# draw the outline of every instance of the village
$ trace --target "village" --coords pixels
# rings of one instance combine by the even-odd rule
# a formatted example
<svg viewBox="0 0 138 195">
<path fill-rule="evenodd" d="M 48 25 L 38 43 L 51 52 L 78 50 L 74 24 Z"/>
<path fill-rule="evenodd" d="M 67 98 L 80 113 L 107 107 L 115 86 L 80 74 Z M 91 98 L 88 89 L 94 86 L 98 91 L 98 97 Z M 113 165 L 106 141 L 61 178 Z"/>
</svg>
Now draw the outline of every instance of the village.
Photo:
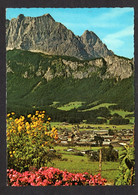
<svg viewBox="0 0 138 195">
<path fill-rule="evenodd" d="M 77 125 L 72 128 L 72 130 L 68 129 L 66 123 L 66 127 L 64 128 L 60 128 L 58 131 L 60 143 L 60 145 L 65 146 L 89 146 L 93 147 L 102 146 L 107 146 L 111 145 L 114 147 L 119 147 L 123 145 L 130 145 L 130 140 L 133 136 L 133 129 L 125 129 L 117 130 L 117 126 L 113 126 L 114 130 L 112 130 L 108 127 L 107 127 L 104 129 L 100 127 L 95 127 L 87 126 L 87 130 L 83 130 L 84 127 L 82 126 Z M 65 125 L 64 122 L 63 125 Z"/>
</svg>

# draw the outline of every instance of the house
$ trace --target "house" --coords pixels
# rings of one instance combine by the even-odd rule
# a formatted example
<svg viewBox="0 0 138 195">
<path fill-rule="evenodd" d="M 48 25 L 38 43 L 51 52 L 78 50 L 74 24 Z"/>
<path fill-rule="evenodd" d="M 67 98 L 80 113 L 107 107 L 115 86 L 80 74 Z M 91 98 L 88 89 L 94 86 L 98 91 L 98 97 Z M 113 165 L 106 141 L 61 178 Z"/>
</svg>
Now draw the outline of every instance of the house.
<svg viewBox="0 0 138 195">
<path fill-rule="evenodd" d="M 95 135 L 96 134 L 102 133 L 108 135 L 108 130 L 95 130 L 93 131 Z"/>
<path fill-rule="evenodd" d="M 111 143 L 111 141 L 103 141 L 102 146 L 109 146 Z"/>
<path fill-rule="evenodd" d="M 71 148 L 66 150 L 68 152 L 73 152 L 75 150 Z"/>
<path fill-rule="evenodd" d="M 105 136 L 100 136 L 104 138 L 104 141 L 106 139 L 110 140 L 110 141 L 114 139 L 114 136 L 108 135 L 103 135 Z"/>
<path fill-rule="evenodd" d="M 61 140 L 61 142 L 60 143 L 64 145 L 68 145 L 68 142 L 65 140 Z"/>
<path fill-rule="evenodd" d="M 119 145 L 124 146 L 126 146 L 128 144 L 120 142 Z"/>
</svg>

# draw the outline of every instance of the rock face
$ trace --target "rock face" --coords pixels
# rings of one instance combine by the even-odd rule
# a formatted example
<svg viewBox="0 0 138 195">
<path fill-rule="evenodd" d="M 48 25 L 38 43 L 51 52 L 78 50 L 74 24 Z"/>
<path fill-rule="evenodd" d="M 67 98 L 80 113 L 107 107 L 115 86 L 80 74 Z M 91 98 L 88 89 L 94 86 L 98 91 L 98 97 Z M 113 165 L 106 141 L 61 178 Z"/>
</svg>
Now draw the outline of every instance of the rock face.
<svg viewBox="0 0 138 195">
<path fill-rule="evenodd" d="M 107 66 L 106 72 L 105 74 L 105 78 L 111 78 L 109 77 L 120 78 L 121 80 L 127 78 L 128 78 L 133 74 L 134 70 L 134 64 L 133 60 L 131 60 L 124 58 L 120 57 L 113 55 L 115 56 L 112 56 L 104 58 L 106 62 Z"/>
<path fill-rule="evenodd" d="M 85 31 L 82 36 L 75 36 L 72 31 L 67 29 L 64 25 L 55 21 L 50 14 L 46 14 L 40 17 L 26 17 L 20 13 L 16 20 L 14 17 L 11 21 L 7 20 L 6 23 L 6 44 L 7 50 L 17 48 L 15 49 L 20 49 L 46 53 L 50 54 L 59 55 L 63 55 L 72 56 L 76 57 L 80 59 L 91 59 L 99 57 L 103 57 L 112 56 L 113 52 L 108 49 L 105 44 L 103 44 L 96 34 L 92 33 L 94 32 Z"/>
<path fill-rule="evenodd" d="M 11 58 L 8 58 L 7 63 L 7 72 L 12 73 L 17 72 L 18 67 L 20 66 L 23 71 L 21 71 L 21 76 L 27 79 L 31 78 L 34 76 L 38 77 L 42 77 L 46 79 L 46 81 L 49 81 L 57 77 L 71 78 L 76 79 L 90 78 L 91 77 L 95 74 L 99 77 L 103 79 L 114 78 L 117 80 L 120 79 L 120 80 L 128 78 L 132 76 L 134 72 L 134 64 L 133 60 L 132 60 L 114 55 L 112 56 L 108 56 L 105 58 L 99 58 L 91 60 L 83 60 L 73 59 L 70 57 L 61 56 L 49 55 L 35 53 L 28 51 L 18 50 L 14 50 L 12 51 L 8 51 L 7 53 L 7 57 L 9 56 L 8 54 L 10 53 Z M 31 61 L 32 56 L 38 55 L 35 57 L 35 61 Z M 25 58 L 25 63 L 24 61 Z"/>
</svg>

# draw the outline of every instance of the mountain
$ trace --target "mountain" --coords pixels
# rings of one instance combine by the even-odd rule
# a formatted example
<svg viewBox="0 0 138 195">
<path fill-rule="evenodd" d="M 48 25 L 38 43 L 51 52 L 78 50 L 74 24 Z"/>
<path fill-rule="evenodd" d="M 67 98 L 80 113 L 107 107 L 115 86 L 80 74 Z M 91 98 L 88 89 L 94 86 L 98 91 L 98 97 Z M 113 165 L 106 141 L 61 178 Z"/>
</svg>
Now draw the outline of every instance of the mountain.
<svg viewBox="0 0 138 195">
<path fill-rule="evenodd" d="M 82 36 L 76 36 L 72 31 L 67 29 L 63 24 L 57 22 L 52 18 L 50 14 L 46 14 L 42 16 L 38 17 L 26 17 L 21 14 L 16 19 L 14 18 L 6 21 L 6 44 L 7 50 L 14 49 L 14 48 L 18 49 L 27 50 L 38 52 L 42 52 L 46 54 L 56 55 L 60 55 L 73 56 L 80 59 L 92 59 L 96 58 L 101 57 L 113 56 L 113 52 L 108 49 L 94 32 L 86 30 Z"/>
<path fill-rule="evenodd" d="M 133 59 L 124 58 L 116 55 L 106 47 L 94 32 L 86 30 L 82 36 L 76 36 L 72 31 L 67 29 L 64 25 L 55 21 L 49 13 L 39 17 L 26 17 L 20 14 L 17 19 L 7 20 L 6 25 L 7 69 L 7 112 L 14 111 L 19 114 L 26 114 L 34 111 L 37 109 L 41 110 L 46 109 L 48 114 L 56 121 L 80 122 L 84 120 L 96 123 L 105 122 L 111 117 L 110 110 L 123 110 L 133 112 L 134 110 L 134 63 Z M 75 108 L 71 107 L 71 111 L 60 110 L 60 108 L 66 106 L 75 104 Z M 104 108 L 93 110 L 93 106 L 110 105 L 109 109 L 105 106 Z"/>
</svg>

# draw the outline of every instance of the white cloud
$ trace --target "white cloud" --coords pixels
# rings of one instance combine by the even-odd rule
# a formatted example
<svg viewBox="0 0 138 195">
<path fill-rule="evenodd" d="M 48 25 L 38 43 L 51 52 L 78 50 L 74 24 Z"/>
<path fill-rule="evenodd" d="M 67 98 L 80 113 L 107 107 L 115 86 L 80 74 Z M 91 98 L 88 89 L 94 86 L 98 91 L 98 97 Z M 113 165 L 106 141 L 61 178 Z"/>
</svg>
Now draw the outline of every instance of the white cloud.
<svg viewBox="0 0 138 195">
<path fill-rule="evenodd" d="M 114 39 L 128 36 L 134 35 L 134 26 L 132 25 L 130 26 L 129 26 L 126 28 L 118 32 L 111 34 L 109 34 L 104 38 L 108 39 L 106 38 L 110 39 Z"/>
<path fill-rule="evenodd" d="M 115 33 L 109 34 L 102 39 L 105 44 L 107 44 L 108 48 L 114 50 L 118 49 L 119 48 L 125 44 L 123 40 L 122 39 L 123 37 L 132 36 L 134 35 L 134 31 L 133 24 L 132 26 L 128 26 L 128 27 L 122 30 Z"/>
<path fill-rule="evenodd" d="M 102 21 L 106 21 L 104 20 L 108 21 L 114 18 L 120 17 L 122 15 L 133 11 L 133 8 L 112 8 L 109 12 L 101 14 L 98 18 L 97 16 L 97 20 Z"/>
<path fill-rule="evenodd" d="M 119 17 L 123 17 L 123 15 L 133 11 L 133 8 L 111 8 L 113 9 L 109 9 L 109 11 L 105 13 L 98 15 L 100 16 L 93 17 L 93 18 L 89 20 L 89 24 L 91 23 L 93 27 L 108 28 L 108 27 L 112 28 L 116 28 L 120 26 L 120 24 L 118 20 Z"/>
<path fill-rule="evenodd" d="M 92 27 L 93 28 L 116 28 L 120 27 L 120 24 L 118 20 L 119 17 L 123 17 L 123 15 L 133 11 L 133 8 L 113 8 L 111 9 L 110 9 L 105 13 L 98 15 L 100 16 L 95 16 L 93 15 L 90 17 L 86 15 L 83 16 L 83 13 L 81 13 L 81 19 L 83 20 L 79 20 L 77 13 L 76 14 L 76 20 L 72 23 L 66 21 L 64 24 L 68 26 L 70 28 L 75 26 L 75 27 L 88 29 Z M 73 13 L 74 15 L 75 18 L 75 13 Z M 68 16 L 67 18 L 69 18 Z M 100 11 L 100 8 L 99 9 Z M 67 14 L 66 15 L 67 17 Z"/>
</svg>

